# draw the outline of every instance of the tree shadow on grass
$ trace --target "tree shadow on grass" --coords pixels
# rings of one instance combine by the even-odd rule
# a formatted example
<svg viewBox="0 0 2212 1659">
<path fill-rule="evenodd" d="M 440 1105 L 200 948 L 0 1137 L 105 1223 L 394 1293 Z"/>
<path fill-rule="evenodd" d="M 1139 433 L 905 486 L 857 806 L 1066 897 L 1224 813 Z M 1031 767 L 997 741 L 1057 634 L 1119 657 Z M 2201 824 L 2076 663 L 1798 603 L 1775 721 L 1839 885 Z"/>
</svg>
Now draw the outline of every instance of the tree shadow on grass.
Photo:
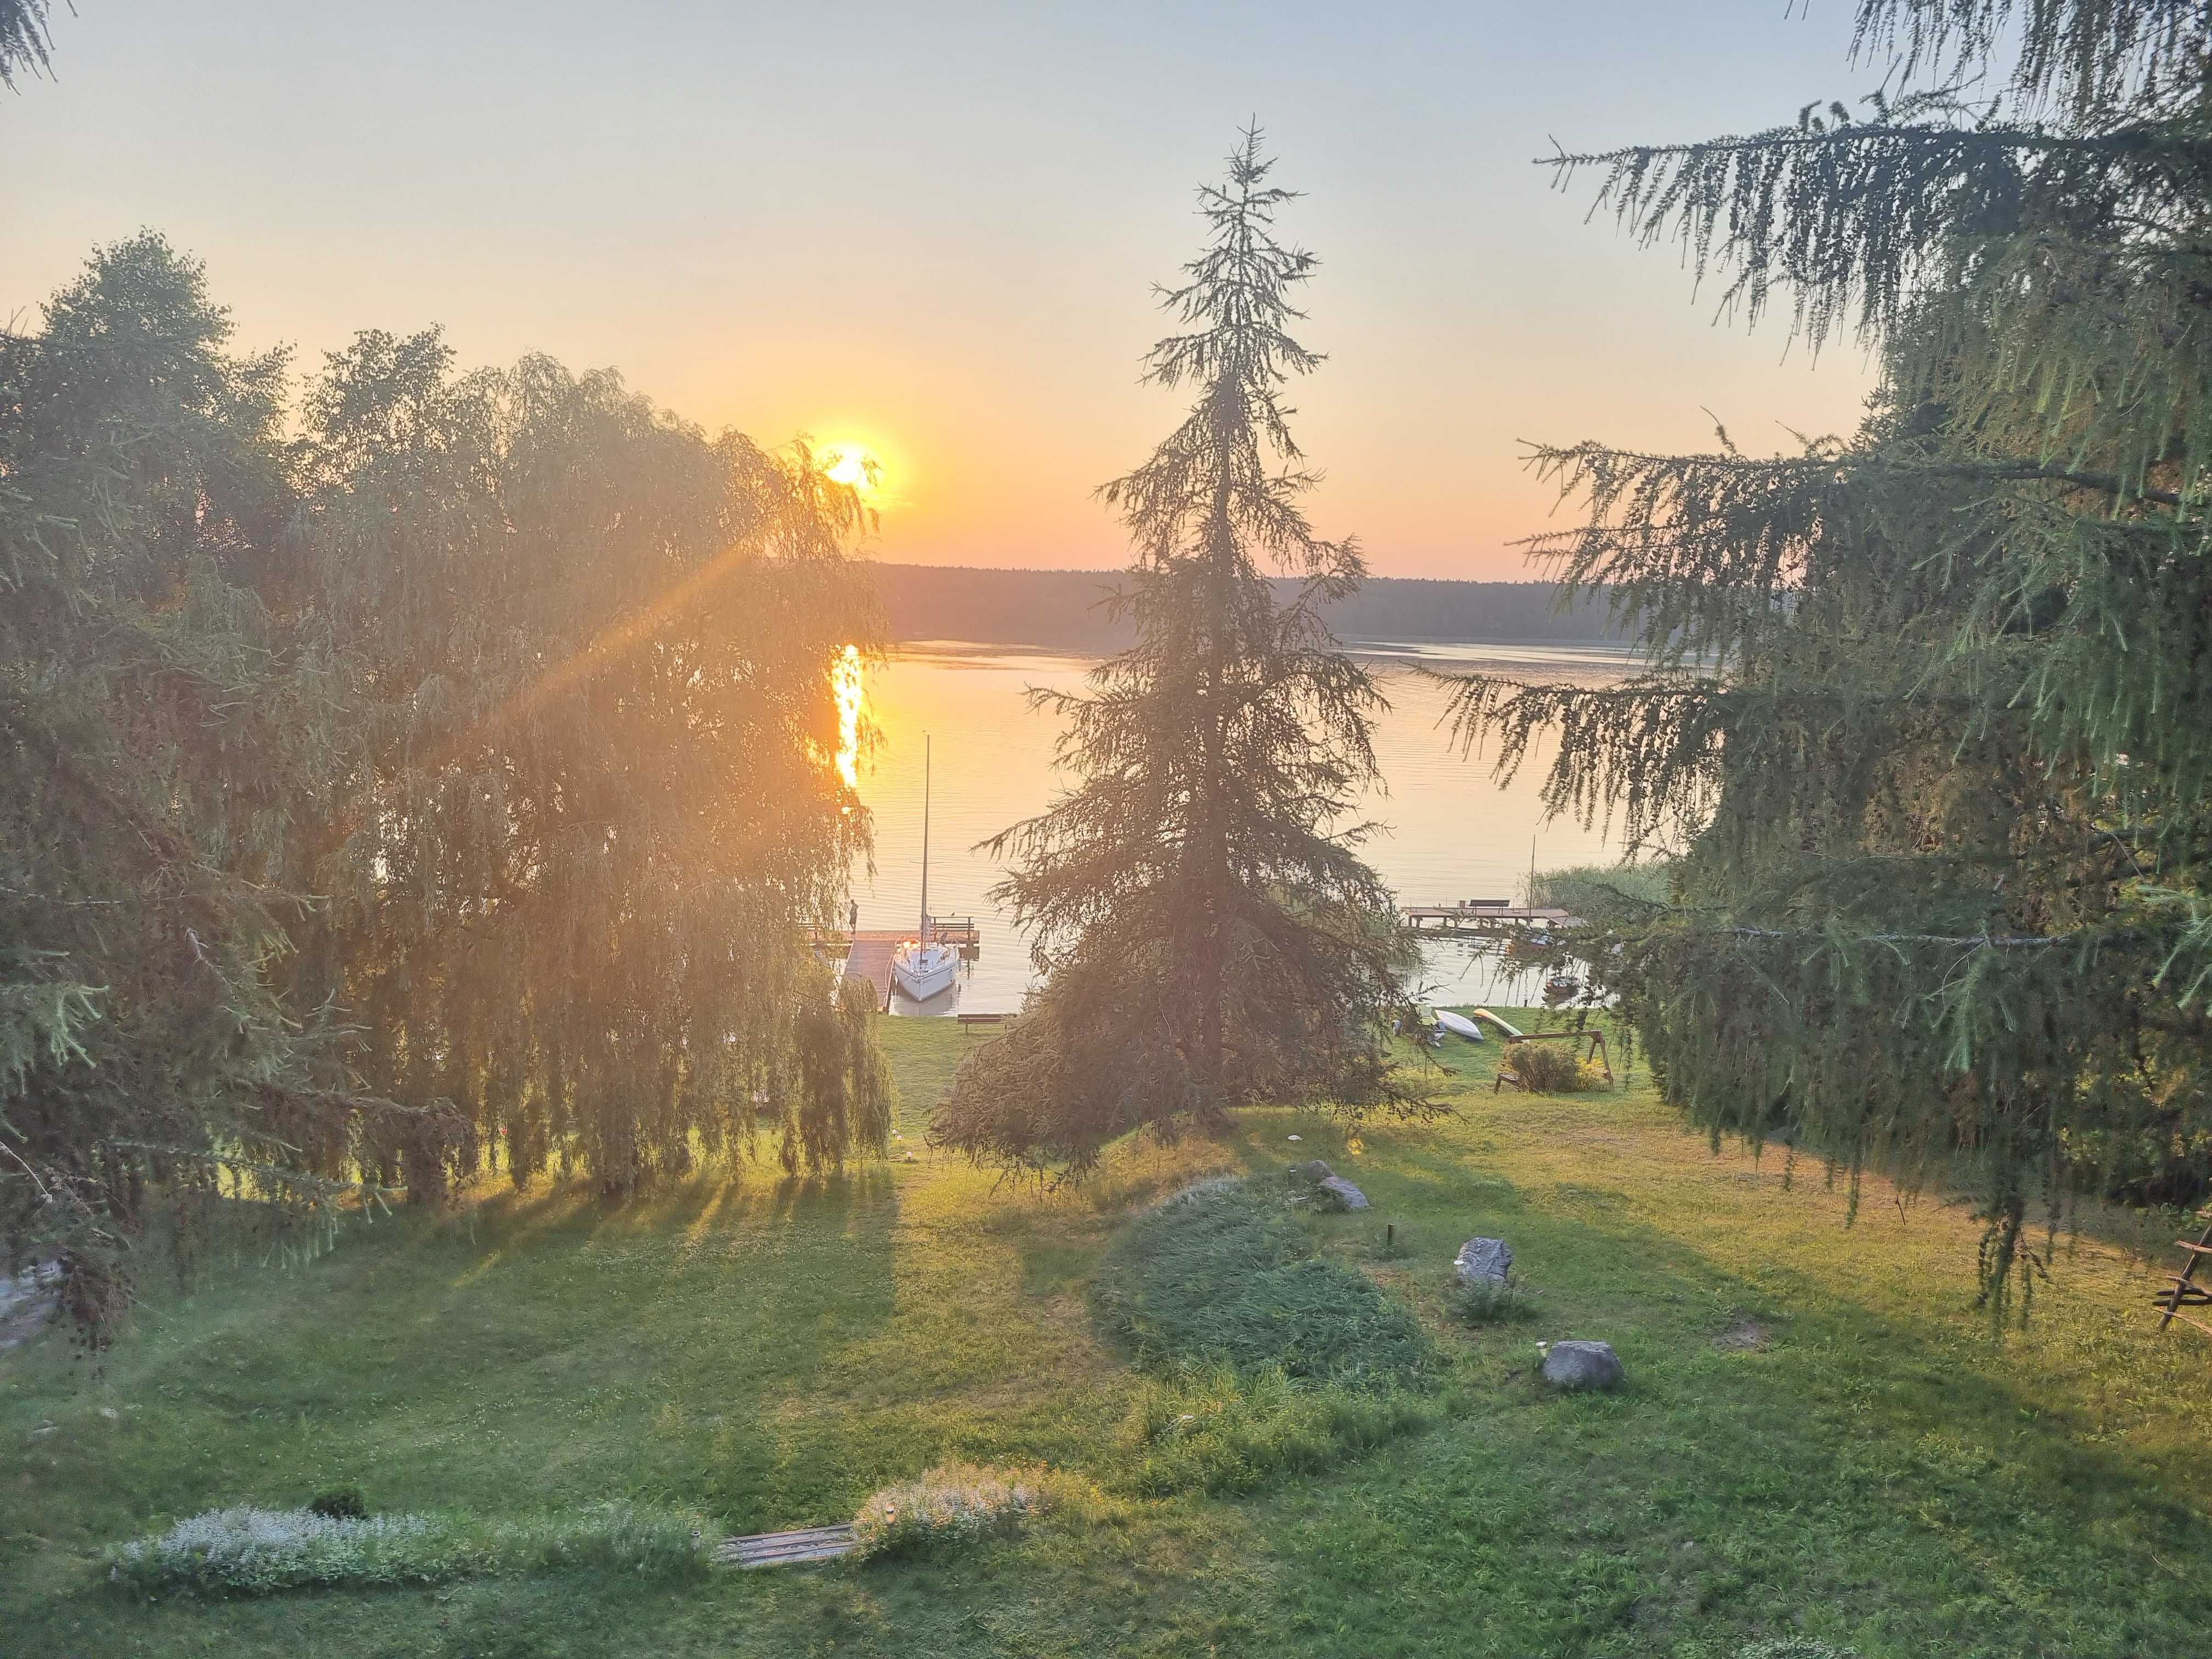
<svg viewBox="0 0 2212 1659">
<path fill-rule="evenodd" d="M 1646 1621 L 1672 1596 L 1688 1610 L 1670 1640 L 1690 1636 L 1688 1617 L 1826 1605 L 1923 1639 L 1969 1639 L 1958 1651 L 2008 1652 L 2062 1651 L 2146 1653 L 2212 1619 L 2212 1595 L 2159 1565 L 2205 1559 L 2212 1530 L 2172 1469 L 2124 1447 L 2090 1443 L 2051 1413 L 2031 1373 L 1991 1374 L 1978 1368 L 1997 1347 L 1910 1328 L 1801 1266 L 1765 1263 L 1751 1274 L 1721 1265 L 1701 1243 L 1636 1218 L 1633 1196 L 1568 1181 L 1522 1189 L 1511 1204 L 1468 1184 L 1465 1152 L 1431 1144 L 1392 1146 L 1387 1161 L 1412 1179 L 1410 1213 L 1425 1233 L 1501 1232 L 1515 1244 L 1520 1273 L 1541 1291 L 1538 1322 L 1480 1334 L 1462 1386 L 1468 1413 L 1437 1444 L 1482 1449 L 1477 1474 L 1507 1506 L 1536 1496 L 1522 1521 L 1553 1542 L 1524 1540 L 1522 1589 L 1572 1597 L 1560 1574 L 1594 1549 L 1631 1563 Z M 1630 1388 L 1617 1397 L 1555 1397 L 1535 1380 L 1535 1338 L 1610 1340 L 1629 1369 Z M 1384 1532 L 1442 1522 L 1411 1490 Z M 1748 1316 L 1767 1327 L 1771 1347 L 1715 1343 Z M 1389 1601 L 1392 1572 L 1376 1568 L 1377 1607 Z M 1547 1633 L 1559 1640 L 1595 1638 L 1562 1622 Z"/>
</svg>

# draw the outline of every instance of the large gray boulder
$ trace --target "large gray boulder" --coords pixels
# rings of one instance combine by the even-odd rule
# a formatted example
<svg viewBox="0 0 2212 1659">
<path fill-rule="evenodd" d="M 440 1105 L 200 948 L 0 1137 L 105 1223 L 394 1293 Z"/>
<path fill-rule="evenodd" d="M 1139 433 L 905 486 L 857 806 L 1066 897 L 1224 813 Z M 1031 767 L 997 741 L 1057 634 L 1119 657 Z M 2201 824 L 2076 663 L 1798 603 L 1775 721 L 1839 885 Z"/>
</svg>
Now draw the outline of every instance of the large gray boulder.
<svg viewBox="0 0 2212 1659">
<path fill-rule="evenodd" d="M 1369 1200 L 1362 1191 L 1354 1184 L 1340 1176 L 1331 1175 L 1317 1182 L 1320 1189 L 1334 1194 L 1347 1210 L 1364 1210 L 1370 1207 Z"/>
<path fill-rule="evenodd" d="M 1465 1242 L 1456 1257 L 1455 1264 L 1457 1279 L 1463 1283 L 1486 1282 L 1502 1285 L 1508 1280 L 1515 1255 L 1508 1243 L 1499 1238 L 1477 1237 Z"/>
<path fill-rule="evenodd" d="M 1567 1340 L 1553 1344 L 1545 1356 L 1541 1372 L 1546 1382 L 1564 1389 L 1603 1389 L 1615 1388 L 1626 1379 L 1623 1366 L 1609 1344 L 1601 1341 Z"/>
</svg>

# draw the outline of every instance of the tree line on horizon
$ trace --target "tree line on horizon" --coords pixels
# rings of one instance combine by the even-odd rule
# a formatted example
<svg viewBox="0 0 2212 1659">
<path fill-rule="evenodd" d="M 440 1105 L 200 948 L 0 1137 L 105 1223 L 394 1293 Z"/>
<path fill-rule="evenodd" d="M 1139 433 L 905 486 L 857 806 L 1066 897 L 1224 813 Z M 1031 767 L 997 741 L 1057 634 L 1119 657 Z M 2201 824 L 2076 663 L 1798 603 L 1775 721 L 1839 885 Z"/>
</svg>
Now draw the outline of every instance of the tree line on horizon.
<svg viewBox="0 0 2212 1659">
<path fill-rule="evenodd" d="M 872 568 L 884 610 L 886 635 L 893 641 L 961 640 L 1034 646 L 1081 652 L 1120 652 L 1136 641 L 1135 619 L 1109 603 L 1119 572 L 877 563 Z M 1320 601 L 1316 612 L 1339 637 L 1363 641 L 1424 640 L 1575 644 L 1619 644 L 1630 637 L 1602 591 L 1583 592 L 1564 605 L 1558 584 L 1546 580 L 1482 581 L 1369 576 L 1350 592 Z M 1267 576 L 1279 605 L 1298 602 L 1298 578 Z"/>
</svg>

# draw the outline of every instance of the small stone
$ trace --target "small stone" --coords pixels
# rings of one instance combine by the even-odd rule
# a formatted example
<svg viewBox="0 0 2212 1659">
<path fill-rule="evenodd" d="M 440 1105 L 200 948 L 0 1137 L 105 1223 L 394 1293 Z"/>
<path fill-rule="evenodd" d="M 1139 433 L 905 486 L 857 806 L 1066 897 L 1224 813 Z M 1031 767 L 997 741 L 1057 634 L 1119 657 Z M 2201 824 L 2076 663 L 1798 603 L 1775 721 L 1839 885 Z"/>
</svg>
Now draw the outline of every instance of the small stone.
<svg viewBox="0 0 2212 1659">
<path fill-rule="evenodd" d="M 1510 1244 L 1499 1238 L 1477 1237 L 1464 1243 L 1454 1262 L 1457 1277 L 1462 1283 L 1487 1282 L 1502 1285 L 1507 1281 L 1515 1257 Z"/>
<path fill-rule="evenodd" d="M 1566 1340 L 1552 1345 L 1544 1357 L 1541 1374 L 1547 1382 L 1564 1389 L 1603 1389 L 1616 1387 L 1626 1379 L 1623 1366 L 1609 1344 L 1601 1341 Z"/>
<path fill-rule="evenodd" d="M 1299 1142 L 1303 1139 L 1301 1135 L 1295 1133 L 1286 1134 L 1286 1139 L 1291 1142 Z"/>
<path fill-rule="evenodd" d="M 1318 1185 L 1321 1189 L 1334 1194 L 1342 1202 L 1347 1210 L 1364 1210 L 1370 1207 L 1369 1200 L 1362 1191 L 1352 1182 L 1333 1174 L 1319 1181 Z"/>
<path fill-rule="evenodd" d="M 1315 1182 L 1325 1182 L 1333 1176 L 1334 1171 L 1324 1160 L 1314 1159 L 1291 1166 L 1289 1173 L 1294 1176 Z"/>
</svg>

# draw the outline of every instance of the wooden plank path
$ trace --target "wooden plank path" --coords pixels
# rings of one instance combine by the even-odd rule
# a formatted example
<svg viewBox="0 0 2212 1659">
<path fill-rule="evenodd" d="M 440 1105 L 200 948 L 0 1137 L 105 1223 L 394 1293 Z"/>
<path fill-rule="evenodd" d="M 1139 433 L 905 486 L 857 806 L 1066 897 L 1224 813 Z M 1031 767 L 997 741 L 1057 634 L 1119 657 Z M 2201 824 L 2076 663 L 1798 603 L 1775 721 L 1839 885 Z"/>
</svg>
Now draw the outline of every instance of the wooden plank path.
<svg viewBox="0 0 2212 1659">
<path fill-rule="evenodd" d="M 858 1547 L 851 1524 L 727 1538 L 716 1547 L 713 1559 L 718 1564 L 753 1569 L 834 1559 L 852 1553 Z"/>
<path fill-rule="evenodd" d="M 892 988 L 892 958 L 897 945 L 910 935 L 895 932 L 857 932 L 851 935 L 844 973 L 847 977 L 863 980 L 872 986 L 879 1011 L 889 1009 Z"/>
</svg>

